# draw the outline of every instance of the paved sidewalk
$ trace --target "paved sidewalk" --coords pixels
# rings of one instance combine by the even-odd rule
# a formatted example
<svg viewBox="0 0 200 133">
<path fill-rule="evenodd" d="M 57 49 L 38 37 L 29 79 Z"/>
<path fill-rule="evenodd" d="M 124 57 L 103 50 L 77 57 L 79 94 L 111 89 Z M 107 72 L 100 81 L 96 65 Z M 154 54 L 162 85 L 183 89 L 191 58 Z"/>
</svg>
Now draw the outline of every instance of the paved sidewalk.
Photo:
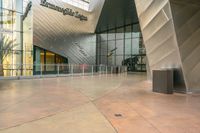
<svg viewBox="0 0 200 133">
<path fill-rule="evenodd" d="M 46 79 L 22 80 L 18 80 L 0 81 L 0 133 L 81 133 L 153 133 L 200 133 L 200 95 L 189 95 L 181 94 L 165 95 L 151 92 L 151 83 L 147 81 L 144 74 L 133 74 L 129 75 L 123 74 L 121 75 L 93 76 L 56 78 Z"/>
</svg>

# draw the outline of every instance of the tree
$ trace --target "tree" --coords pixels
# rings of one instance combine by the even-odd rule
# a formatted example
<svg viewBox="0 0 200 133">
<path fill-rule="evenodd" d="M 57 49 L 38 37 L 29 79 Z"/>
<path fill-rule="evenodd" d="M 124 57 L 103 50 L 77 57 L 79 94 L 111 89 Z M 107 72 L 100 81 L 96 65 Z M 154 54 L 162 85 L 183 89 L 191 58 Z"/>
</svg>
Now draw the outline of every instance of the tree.
<svg viewBox="0 0 200 133">
<path fill-rule="evenodd" d="M 10 40 L 7 36 L 7 39 L 4 35 L 1 39 L 0 37 L 0 76 L 4 76 L 3 67 L 3 62 L 6 57 L 11 53 L 13 49 L 16 45 L 12 43 L 16 42 L 14 41 L 16 40 Z"/>
</svg>

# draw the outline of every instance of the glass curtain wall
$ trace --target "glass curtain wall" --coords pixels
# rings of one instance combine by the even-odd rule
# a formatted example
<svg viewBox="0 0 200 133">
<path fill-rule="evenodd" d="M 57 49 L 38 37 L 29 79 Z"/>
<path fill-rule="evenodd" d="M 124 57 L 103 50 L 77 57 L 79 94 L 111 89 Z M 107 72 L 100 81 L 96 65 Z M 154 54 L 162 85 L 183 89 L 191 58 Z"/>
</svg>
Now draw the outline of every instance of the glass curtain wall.
<svg viewBox="0 0 200 133">
<path fill-rule="evenodd" d="M 23 68 L 23 76 L 29 76 L 33 75 L 33 64 L 32 66 L 33 62 L 33 27 L 32 29 L 33 21 L 32 12 L 31 7 L 32 9 L 32 4 L 30 0 L 24 0 L 23 3 L 23 12 L 24 16 L 22 20 L 23 22 L 23 65 L 24 63 Z"/>
<path fill-rule="evenodd" d="M 0 60 L 1 61 L 0 64 L 3 64 L 3 69 L 2 67 L 3 72 L 1 76 L 12 76 L 19 75 L 22 73 L 22 69 L 21 65 L 22 61 L 22 25 L 21 21 L 23 13 L 22 14 L 23 8 L 23 0 L 0 0 L 0 35 L 1 47 L 0 51 L 1 55 Z"/>
<path fill-rule="evenodd" d="M 32 49 L 32 22 L 31 11 L 27 13 L 25 18 L 24 15 L 27 9 L 26 7 L 29 2 L 29 0 L 0 0 L 0 43 L 1 41 L 0 47 L 1 45 L 0 52 L 0 64 L 3 64 L 3 66 L 0 70 L 4 71 L 1 73 L 0 71 L 0 76 L 9 76 L 32 75 L 32 70 L 33 70 L 31 65 L 23 65 L 26 64 L 33 64 Z"/>
<path fill-rule="evenodd" d="M 131 71 L 146 71 L 146 56 L 145 49 L 143 43 L 143 39 L 140 31 L 139 24 L 135 25 L 129 25 L 122 27 L 110 30 L 105 31 L 107 32 L 99 33 L 97 35 L 97 64 L 100 65 L 115 65 L 120 66 L 124 65 L 128 66 L 128 70 Z"/>
<path fill-rule="evenodd" d="M 57 65 L 66 65 L 68 64 L 68 60 L 67 58 L 54 53 L 38 47 L 36 46 L 34 46 L 34 75 L 40 75 L 42 71 L 42 74 L 57 74 Z M 60 67 L 60 72 L 64 71 L 63 67 Z"/>
</svg>

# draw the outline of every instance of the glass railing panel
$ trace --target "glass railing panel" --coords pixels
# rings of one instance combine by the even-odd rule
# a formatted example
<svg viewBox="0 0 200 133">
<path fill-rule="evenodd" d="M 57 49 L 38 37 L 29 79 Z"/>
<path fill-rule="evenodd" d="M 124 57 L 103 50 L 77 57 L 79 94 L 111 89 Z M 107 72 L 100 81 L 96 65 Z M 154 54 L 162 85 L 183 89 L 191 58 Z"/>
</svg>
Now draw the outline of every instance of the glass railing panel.
<svg viewBox="0 0 200 133">
<path fill-rule="evenodd" d="M 80 75 L 84 75 L 102 74 L 102 75 L 106 74 L 110 74 L 115 73 L 115 68 L 117 67 L 118 73 L 126 72 L 127 68 L 128 67 L 121 66 L 114 66 L 96 65 L 88 65 L 84 64 L 78 65 L 72 64 L 74 65 L 62 64 L 21 64 L 23 65 L 17 64 L 3 64 L 5 65 L 0 65 L 0 77 L 17 77 L 30 76 L 28 77 L 35 76 L 40 76 L 38 77 L 47 76 L 52 76 L 66 75 L 70 74 L 71 75 L 75 74 Z M 147 68 L 140 67 L 142 70 Z"/>
<path fill-rule="evenodd" d="M 70 74 L 71 73 L 70 69 L 71 70 L 69 65 L 60 64 L 56 67 L 58 67 L 58 71 L 59 73 L 57 74 Z"/>
</svg>

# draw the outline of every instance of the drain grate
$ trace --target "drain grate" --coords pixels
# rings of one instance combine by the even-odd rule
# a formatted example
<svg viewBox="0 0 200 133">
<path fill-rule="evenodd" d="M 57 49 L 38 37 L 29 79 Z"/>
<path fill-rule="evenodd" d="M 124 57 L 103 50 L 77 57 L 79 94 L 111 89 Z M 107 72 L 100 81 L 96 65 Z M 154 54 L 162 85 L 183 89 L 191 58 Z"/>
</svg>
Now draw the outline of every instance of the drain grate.
<svg viewBox="0 0 200 133">
<path fill-rule="evenodd" d="M 115 117 L 122 117 L 122 114 L 115 114 Z"/>
</svg>

